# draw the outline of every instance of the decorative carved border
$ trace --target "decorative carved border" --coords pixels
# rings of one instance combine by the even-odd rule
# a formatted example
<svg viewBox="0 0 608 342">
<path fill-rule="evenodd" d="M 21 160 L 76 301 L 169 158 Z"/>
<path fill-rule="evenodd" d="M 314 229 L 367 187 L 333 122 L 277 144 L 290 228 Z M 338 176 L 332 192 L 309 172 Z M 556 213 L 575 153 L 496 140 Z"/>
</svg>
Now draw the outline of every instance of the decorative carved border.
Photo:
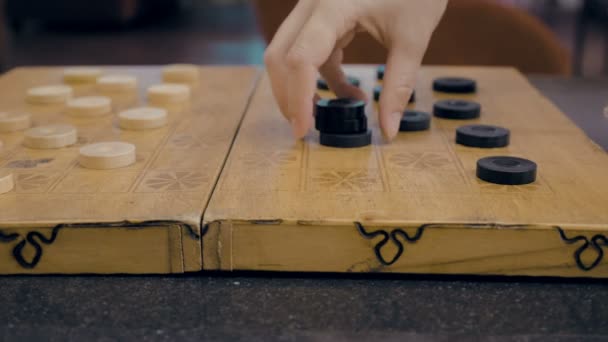
<svg viewBox="0 0 608 342">
<path fill-rule="evenodd" d="M 28 269 L 32 269 L 36 267 L 43 255 L 43 249 L 41 243 L 48 246 L 56 241 L 59 231 L 64 227 L 60 225 L 53 228 L 50 238 L 46 238 L 42 233 L 35 231 L 31 231 L 26 234 L 24 239 L 21 240 L 13 249 L 12 255 L 22 268 Z M 36 250 L 35 254 L 31 261 L 26 260 L 23 254 L 23 249 L 28 243 Z"/>
<path fill-rule="evenodd" d="M 604 255 L 603 247 L 608 247 L 608 238 L 602 234 L 596 234 L 589 238 L 582 235 L 578 235 L 571 238 L 567 237 L 565 231 L 560 227 L 555 227 L 558 231 L 562 240 L 568 244 L 573 244 L 584 240 L 584 243 L 576 249 L 573 256 L 578 268 L 584 271 L 590 271 L 600 264 Z M 588 248 L 592 248 L 597 254 L 597 255 L 591 264 L 585 264 L 581 256 Z"/>
<path fill-rule="evenodd" d="M 370 240 L 381 236 L 381 240 L 374 245 L 374 252 L 378 261 L 385 266 L 390 266 L 397 262 L 405 251 L 405 245 L 396 237 L 401 236 L 405 243 L 414 243 L 420 240 L 426 228 L 435 227 L 463 226 L 476 227 L 485 227 L 490 228 L 494 227 L 505 228 L 524 228 L 529 226 L 522 225 L 473 224 L 468 225 L 458 224 L 424 224 L 416 228 L 415 234 L 411 237 L 403 228 L 385 229 L 380 229 L 368 232 L 361 223 L 355 221 L 355 225 L 360 234 L 366 239 Z M 568 244 L 575 244 L 582 241 L 583 243 L 574 252 L 573 257 L 576 264 L 579 269 L 586 272 L 592 270 L 602 262 L 604 255 L 603 247 L 608 247 L 608 236 L 601 234 L 595 234 L 590 238 L 580 235 L 569 238 L 561 227 L 557 226 L 553 226 L 558 232 L 562 240 Z M 382 254 L 382 248 L 390 242 L 392 242 L 397 247 L 397 251 L 392 258 L 386 259 Z M 591 263 L 587 264 L 582 260 L 582 253 L 589 249 L 594 250 L 597 254 L 595 258 Z"/>
<path fill-rule="evenodd" d="M 0 229 L 0 242 L 7 243 L 8 243 L 13 241 L 19 237 L 19 234 L 16 233 L 8 234 L 3 233 Z"/>
<path fill-rule="evenodd" d="M 64 228 L 99 228 L 101 229 L 114 227 L 138 229 L 153 226 L 178 226 L 186 231 L 191 239 L 200 241 L 201 235 L 197 233 L 195 227 L 181 222 L 169 221 L 148 221 L 139 223 L 135 223 L 127 221 L 120 221 L 122 222 L 104 223 L 70 224 L 61 224 L 53 227 L 49 238 L 38 231 L 30 231 L 23 235 L 19 233 L 5 233 L 0 229 L 0 243 L 10 243 L 15 241 L 21 239 L 14 247 L 12 251 L 13 257 L 22 268 L 27 269 L 34 269 L 38 264 L 42 258 L 44 252 L 43 245 L 50 245 L 54 243 L 58 237 L 60 231 Z M 30 261 L 26 260 L 23 251 L 28 244 L 35 249 L 35 255 Z"/>
<path fill-rule="evenodd" d="M 380 263 L 385 266 L 389 266 L 395 263 L 400 258 L 404 251 L 404 246 L 397 237 L 402 236 L 407 243 L 416 243 L 422 236 L 425 229 L 428 225 L 422 225 L 416 229 L 416 233 L 411 237 L 407 232 L 400 228 L 391 229 L 390 233 L 386 230 L 382 230 L 382 229 L 370 232 L 367 232 L 362 224 L 355 221 L 355 225 L 363 237 L 370 240 L 378 236 L 382 236 L 382 238 L 374 247 L 374 251 L 377 258 Z M 389 260 L 385 259 L 382 254 L 381 249 L 391 240 L 397 247 L 397 253 Z"/>
</svg>

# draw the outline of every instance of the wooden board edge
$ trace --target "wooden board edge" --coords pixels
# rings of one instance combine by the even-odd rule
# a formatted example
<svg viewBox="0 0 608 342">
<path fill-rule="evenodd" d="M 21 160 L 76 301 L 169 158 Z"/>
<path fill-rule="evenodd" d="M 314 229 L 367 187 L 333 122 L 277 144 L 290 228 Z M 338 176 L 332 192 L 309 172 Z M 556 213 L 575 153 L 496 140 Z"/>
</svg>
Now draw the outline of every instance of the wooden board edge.
<svg viewBox="0 0 608 342">
<path fill-rule="evenodd" d="M 0 257 L 0 274 L 157 274 L 180 273 L 191 271 L 200 271 L 202 266 L 200 247 L 200 228 L 178 221 L 147 221 L 141 222 L 121 221 L 119 222 L 97 222 L 58 224 L 32 224 L 27 227 L 24 223 L 14 224 L 0 224 L 0 247 L 4 247 L 8 254 Z M 109 264 L 107 259 L 112 259 L 112 253 L 135 253 L 137 246 L 121 246 L 123 238 L 129 238 L 136 244 L 140 237 L 137 233 L 152 231 L 162 235 L 153 241 L 165 241 L 161 246 L 142 246 L 145 248 L 157 248 L 167 255 L 166 266 L 150 264 L 142 270 L 132 267 L 126 267 L 118 260 Z M 63 231 L 84 233 L 86 236 L 101 233 L 114 242 L 109 244 L 99 245 L 77 246 L 81 243 L 72 237 L 62 241 Z M 53 248 L 56 243 L 71 251 L 70 258 L 66 259 L 60 256 L 63 251 Z M 78 254 L 74 255 L 74 250 L 88 250 L 87 261 L 81 262 Z M 148 255 L 136 255 L 143 262 L 150 257 L 150 263 L 160 256 Z M 48 258 L 57 259 L 53 265 L 43 265 Z M 101 269 L 97 263 L 104 265 Z"/>
<path fill-rule="evenodd" d="M 489 224 L 436 223 L 400 226 L 386 226 L 370 225 L 354 222 L 349 225 L 303 225 L 299 224 L 235 222 L 225 220 L 209 223 L 203 238 L 203 269 L 229 271 L 240 270 L 255 271 L 336 272 L 373 273 L 378 272 L 397 273 L 520 276 L 535 276 L 608 278 L 608 263 L 604 257 L 604 249 L 608 249 L 608 239 L 605 228 L 546 225 L 511 225 Z"/>
<path fill-rule="evenodd" d="M 227 270 L 232 271 L 232 247 L 231 243 L 232 225 L 231 221 L 215 221 L 205 225 L 204 233 L 201 238 L 202 248 L 202 270 Z"/>
</svg>

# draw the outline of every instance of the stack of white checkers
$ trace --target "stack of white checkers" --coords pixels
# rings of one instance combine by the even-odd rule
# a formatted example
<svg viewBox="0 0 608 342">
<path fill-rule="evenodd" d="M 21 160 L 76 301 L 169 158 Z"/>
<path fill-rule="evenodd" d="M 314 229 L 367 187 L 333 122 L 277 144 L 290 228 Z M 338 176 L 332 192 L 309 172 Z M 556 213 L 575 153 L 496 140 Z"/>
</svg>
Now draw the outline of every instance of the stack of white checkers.
<svg viewBox="0 0 608 342">
<path fill-rule="evenodd" d="M 41 106 L 55 105 L 62 106 L 67 116 L 91 120 L 112 114 L 112 96 L 118 96 L 122 94 L 135 94 L 138 89 L 138 81 L 135 76 L 123 74 L 104 74 L 103 69 L 98 67 L 70 67 L 64 69 L 62 78 L 64 84 L 57 84 L 38 86 L 27 89 L 26 102 L 32 105 Z M 191 95 L 191 89 L 200 83 L 200 70 L 198 66 L 187 64 L 173 64 L 163 68 L 161 78 L 163 83 L 151 86 L 147 90 L 147 99 L 150 106 L 135 107 L 118 113 L 118 124 L 121 129 L 139 131 L 159 128 L 168 124 L 168 108 L 189 102 Z M 32 115 L 24 112 L 0 112 L 0 133 L 9 133 L 23 131 L 23 146 L 34 149 L 54 149 L 65 148 L 78 143 L 78 131 L 74 125 L 59 123 L 32 127 Z M 102 170 L 126 167 L 136 162 L 136 148 L 133 144 L 117 141 L 110 141 L 86 145 L 80 148 L 78 160 L 82 167 Z M 0 194 L 11 191 L 15 186 L 12 173 L 0 170 Z M 101 95 L 93 95 L 74 97 L 74 93 L 83 85 L 92 85 Z"/>
</svg>

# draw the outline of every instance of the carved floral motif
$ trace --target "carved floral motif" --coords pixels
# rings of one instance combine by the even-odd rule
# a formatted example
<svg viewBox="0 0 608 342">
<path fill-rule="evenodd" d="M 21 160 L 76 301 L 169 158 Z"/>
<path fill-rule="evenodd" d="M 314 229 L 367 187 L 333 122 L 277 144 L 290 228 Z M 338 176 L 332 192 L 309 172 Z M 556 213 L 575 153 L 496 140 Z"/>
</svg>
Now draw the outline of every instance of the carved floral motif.
<svg viewBox="0 0 608 342">
<path fill-rule="evenodd" d="M 160 172 L 145 180 L 145 186 L 159 191 L 187 191 L 198 187 L 208 180 L 201 172 L 191 171 L 168 171 L 166 172 Z"/>
<path fill-rule="evenodd" d="M 326 171 L 318 173 L 312 177 L 312 181 L 318 186 L 326 190 L 335 191 L 367 191 L 369 190 L 378 184 L 378 179 L 364 170 L 339 170 L 335 171 Z"/>
</svg>

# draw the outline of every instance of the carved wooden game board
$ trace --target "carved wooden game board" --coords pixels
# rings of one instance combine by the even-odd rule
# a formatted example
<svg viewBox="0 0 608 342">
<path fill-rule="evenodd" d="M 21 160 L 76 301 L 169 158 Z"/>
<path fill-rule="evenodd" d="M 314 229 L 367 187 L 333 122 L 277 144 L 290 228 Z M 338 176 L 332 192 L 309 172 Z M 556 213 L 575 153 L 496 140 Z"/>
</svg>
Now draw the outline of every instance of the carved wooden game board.
<svg viewBox="0 0 608 342">
<path fill-rule="evenodd" d="M 603 255 L 608 246 L 608 155 L 587 139 L 583 132 L 527 82 L 523 76 L 510 68 L 461 68 L 427 67 L 422 71 L 416 89 L 417 101 L 412 107 L 431 112 L 434 101 L 445 98 L 468 98 L 482 103 L 482 117 L 476 120 L 461 121 L 433 118 L 431 131 L 400 134 L 392 144 L 383 143 L 377 124 L 375 104 L 368 105 L 368 114 L 375 138 L 372 146 L 354 149 L 339 149 L 320 146 L 315 132 L 302 142 L 292 140 L 288 123 L 276 118 L 280 116 L 266 77 L 258 86 L 205 215 L 206 230 L 203 239 L 203 268 L 227 270 L 434 273 L 608 277 L 608 265 Z M 521 156 L 538 162 L 539 176 L 535 183 L 522 186 L 502 186 L 479 181 L 475 175 L 476 160 L 491 155 Z M 480 149 L 461 146 L 453 143 L 457 126 L 474 122 L 504 126 L 512 131 L 510 147 L 494 149 Z M 434 93 L 431 89 L 432 79 L 442 76 L 462 76 L 477 79 L 479 90 L 476 95 L 456 96 Z M 369 95 L 375 82 L 373 67 L 351 68 L 349 74 L 363 78 L 362 86 Z"/>
<path fill-rule="evenodd" d="M 201 68 L 201 85 L 194 89 L 190 108 L 170 111 L 169 126 L 149 131 L 124 131 L 119 129 L 116 115 L 93 119 L 75 119 L 64 114 L 62 106 L 30 105 L 24 101 L 26 90 L 32 86 L 61 83 L 63 68 L 30 68 L 13 70 L 0 79 L 0 110 L 24 110 L 33 113 L 34 125 L 63 122 L 76 125 L 79 131 L 79 142 L 71 147 L 53 150 L 38 150 L 22 147 L 23 132 L 0 135 L 4 145 L 0 150 L 0 167 L 13 171 L 17 187 L 11 192 L 0 196 L 0 273 L 177 273 L 201 270 L 201 223 L 202 215 L 222 167 L 256 80 L 257 70 L 247 67 L 215 68 Z M 117 140 L 133 143 L 137 149 L 137 162 L 129 167 L 112 170 L 93 170 L 82 168 L 77 162 L 78 150 L 84 143 Z M 145 103 L 145 90 L 148 85 L 161 82 L 159 67 L 136 67 L 132 68 L 105 68 L 105 73 L 124 73 L 137 76 L 139 83 L 139 95 L 113 95 L 114 112 Z M 93 85 L 75 87 L 76 96 L 98 93 Z"/>
<path fill-rule="evenodd" d="M 303 141 L 293 141 L 288 123 L 281 118 L 266 76 L 256 85 L 256 69 L 244 67 L 216 68 L 201 68 L 201 85 L 195 90 L 190 110 L 172 112 L 169 127 L 137 133 L 118 130 L 115 116 L 91 120 L 77 120 L 64 116 L 60 107 L 25 105 L 24 91 L 31 86 L 60 82 L 62 68 L 31 68 L 14 70 L 0 78 L 0 110 L 19 109 L 33 111 L 35 124 L 69 122 L 79 127 L 80 141 L 75 147 L 45 151 L 21 147 L 22 133 L 1 134 L 0 167 L 15 173 L 16 190 L 0 196 L 0 274 L 23 273 L 176 273 L 205 270 L 238 270 L 527 275 L 582 277 L 608 277 L 608 266 L 604 253 L 608 247 L 608 155 L 591 141 L 518 73 L 508 68 L 425 67 L 416 86 L 417 102 L 410 106 L 430 112 L 436 99 L 465 97 L 482 103 L 482 118 L 469 122 L 433 118 L 431 131 L 401 133 L 393 144 L 384 144 L 378 130 L 375 103 L 367 107 L 374 138 L 372 147 L 341 149 L 319 146 L 316 131 Z M 537 182 L 523 186 L 500 186 L 482 182 L 475 177 L 475 162 L 488 155 L 514 155 L 534 160 L 539 167 Z M 82 169 L 76 162 L 77 151 L 84 143 L 117 139 L 137 145 L 139 162 L 127 168 L 104 171 Z M 498 125 L 511 129 L 511 144 L 506 148 L 483 150 L 456 145 L 453 141 L 456 127 L 474 122 Z M 477 79 L 479 91 L 476 95 L 452 96 L 432 92 L 431 83 L 434 77 L 452 75 Z M 145 86 L 160 81 L 160 68 L 107 68 L 105 72 L 120 71 L 138 76 L 140 93 L 137 97 L 114 98 L 117 110 L 142 102 Z M 360 77 L 368 95 L 375 84 L 375 67 L 351 67 L 348 73 Z M 78 87 L 77 95 L 94 93 L 93 87 Z"/>
</svg>

